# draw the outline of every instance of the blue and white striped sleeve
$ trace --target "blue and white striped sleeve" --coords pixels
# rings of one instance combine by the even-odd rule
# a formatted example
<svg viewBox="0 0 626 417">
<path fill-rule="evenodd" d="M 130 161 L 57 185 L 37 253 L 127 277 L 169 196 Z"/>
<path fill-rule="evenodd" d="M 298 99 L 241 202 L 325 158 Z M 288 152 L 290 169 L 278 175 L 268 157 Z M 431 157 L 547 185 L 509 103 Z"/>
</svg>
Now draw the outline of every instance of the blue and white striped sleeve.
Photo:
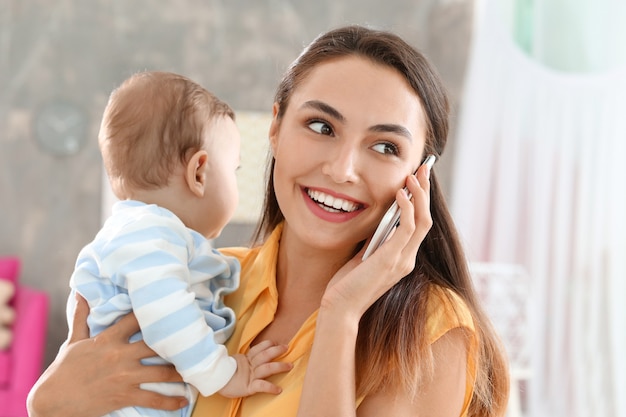
<svg viewBox="0 0 626 417">
<path fill-rule="evenodd" d="M 161 357 L 173 364 L 186 382 L 191 383 L 205 396 L 210 395 L 222 388 L 230 380 L 236 369 L 236 361 L 229 356 L 225 347 L 216 343 L 214 339 L 214 331 L 207 324 L 202 310 L 195 300 L 195 295 L 190 289 L 190 272 L 188 268 L 190 238 L 186 229 L 175 224 L 164 224 L 154 227 L 152 218 L 151 226 L 142 228 L 135 224 L 134 229 L 124 235 L 123 244 L 103 258 L 103 264 L 111 262 L 117 266 L 116 280 L 126 285 L 133 310 L 139 323 L 144 341 Z"/>
</svg>

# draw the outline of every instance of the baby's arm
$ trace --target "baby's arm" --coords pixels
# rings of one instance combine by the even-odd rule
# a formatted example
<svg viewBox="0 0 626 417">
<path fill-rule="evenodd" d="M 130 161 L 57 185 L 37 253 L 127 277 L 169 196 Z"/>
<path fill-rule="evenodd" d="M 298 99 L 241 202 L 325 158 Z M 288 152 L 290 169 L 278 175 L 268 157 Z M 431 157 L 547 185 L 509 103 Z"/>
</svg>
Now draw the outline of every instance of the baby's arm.
<svg viewBox="0 0 626 417">
<path fill-rule="evenodd" d="M 193 385 L 206 397 L 228 386 L 223 395 L 244 396 L 259 392 L 280 392 L 279 387 L 262 380 L 278 372 L 290 370 L 290 365 L 272 361 L 286 351 L 286 347 L 265 343 L 254 348 L 246 355 L 229 356 L 226 347 L 216 342 L 214 328 L 207 323 L 207 316 L 212 314 L 209 306 L 198 303 L 197 296 L 211 300 L 211 294 L 200 295 L 210 286 L 191 286 L 192 278 L 188 266 L 188 254 L 184 235 L 179 235 L 172 229 L 167 229 L 168 237 L 158 236 L 135 243 L 142 248 L 134 248 L 142 254 L 143 265 L 151 265 L 141 271 L 130 270 L 125 274 L 133 310 L 141 327 L 144 340 L 159 356 L 174 364 L 184 381 Z M 196 251 L 202 251 L 203 270 L 209 277 L 213 274 L 228 274 L 228 264 L 220 254 L 197 246 Z M 216 316 L 218 323 L 223 318 Z"/>
<path fill-rule="evenodd" d="M 269 341 L 264 341 L 251 348 L 247 354 L 228 355 L 225 346 L 215 343 L 213 329 L 205 322 L 203 310 L 194 301 L 193 294 L 183 290 L 176 279 L 162 277 L 155 292 L 149 291 L 156 299 L 166 294 L 159 295 L 160 289 L 169 288 L 167 292 L 167 303 L 153 303 L 151 308 L 144 307 L 133 309 L 142 327 L 145 342 L 162 357 L 173 363 L 185 381 L 195 386 L 202 395 L 208 396 L 218 391 L 226 397 L 242 397 L 261 392 L 277 394 L 282 390 L 265 379 L 275 374 L 290 371 L 292 364 L 273 361 L 287 351 L 287 346 L 275 344 Z M 175 334 L 154 323 L 162 323 L 175 329 Z M 183 275 L 183 270 L 179 272 L 170 276 Z"/>
<path fill-rule="evenodd" d="M 140 325 L 144 341 L 162 358 L 173 364 L 186 382 L 192 384 L 205 396 L 215 393 L 225 385 L 236 371 L 236 360 L 228 355 L 226 348 L 215 341 L 215 331 L 206 323 L 205 314 L 211 314 L 201 308 L 191 287 L 185 249 L 182 245 L 164 243 L 165 247 L 153 248 L 144 255 L 145 262 L 155 266 L 142 271 L 127 274 L 128 291 L 133 310 Z M 151 244 L 160 246 L 155 239 Z"/>
<path fill-rule="evenodd" d="M 292 363 L 272 361 L 287 351 L 287 346 L 283 345 L 277 345 L 270 341 L 263 341 L 257 345 L 253 346 L 247 354 L 238 354 L 233 356 L 237 362 L 237 371 L 230 380 L 219 392 L 223 396 L 232 398 L 248 396 L 257 393 L 279 394 L 282 390 L 280 387 L 266 380 L 266 378 L 279 373 L 288 372 L 292 367 Z"/>
</svg>

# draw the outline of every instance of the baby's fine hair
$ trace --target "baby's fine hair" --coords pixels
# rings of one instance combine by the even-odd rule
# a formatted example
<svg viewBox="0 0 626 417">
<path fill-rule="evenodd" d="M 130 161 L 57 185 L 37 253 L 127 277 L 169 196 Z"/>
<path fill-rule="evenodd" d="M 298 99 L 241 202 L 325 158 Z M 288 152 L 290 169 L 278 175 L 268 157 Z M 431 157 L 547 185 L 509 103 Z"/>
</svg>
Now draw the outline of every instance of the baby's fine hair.
<svg viewBox="0 0 626 417">
<path fill-rule="evenodd" d="M 230 106 L 195 82 L 181 75 L 167 72 L 148 71 L 134 74 L 112 92 L 104 112 L 98 139 L 105 167 L 114 192 L 120 199 L 129 189 L 157 189 L 166 185 L 177 164 L 186 162 L 191 155 L 204 147 L 204 138 L 205 130 L 213 120 L 223 117 L 229 117 L 234 120 L 236 115 Z"/>
</svg>

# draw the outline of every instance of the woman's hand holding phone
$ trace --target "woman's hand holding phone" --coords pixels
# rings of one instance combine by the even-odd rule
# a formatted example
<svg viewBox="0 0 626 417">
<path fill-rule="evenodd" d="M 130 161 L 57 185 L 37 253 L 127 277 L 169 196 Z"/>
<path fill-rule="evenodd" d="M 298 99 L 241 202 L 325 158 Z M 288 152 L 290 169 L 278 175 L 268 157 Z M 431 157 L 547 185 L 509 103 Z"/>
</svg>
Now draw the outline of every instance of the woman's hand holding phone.
<svg viewBox="0 0 626 417">
<path fill-rule="evenodd" d="M 396 200 L 387 211 L 379 224 L 362 257 L 362 261 L 366 259 L 379 247 L 385 242 L 393 230 L 398 226 L 400 218 L 400 208 Z M 430 153 L 425 159 L 421 166 L 426 166 L 430 172 L 436 160 L 436 157 Z M 404 190 L 409 191 L 404 186 Z M 408 197 L 411 198 L 410 192 Z"/>
<path fill-rule="evenodd" d="M 396 203 L 398 207 L 399 220 L 393 228 L 395 232 L 380 246 L 363 260 L 366 249 L 362 250 L 336 273 L 328 285 L 322 301 L 322 310 L 349 310 L 348 315 L 355 314 L 359 317 L 383 294 L 414 268 L 417 251 L 432 225 L 432 218 L 430 214 L 430 169 L 434 160 L 428 157 L 414 175 L 408 176 L 405 189 L 397 190 Z"/>
</svg>

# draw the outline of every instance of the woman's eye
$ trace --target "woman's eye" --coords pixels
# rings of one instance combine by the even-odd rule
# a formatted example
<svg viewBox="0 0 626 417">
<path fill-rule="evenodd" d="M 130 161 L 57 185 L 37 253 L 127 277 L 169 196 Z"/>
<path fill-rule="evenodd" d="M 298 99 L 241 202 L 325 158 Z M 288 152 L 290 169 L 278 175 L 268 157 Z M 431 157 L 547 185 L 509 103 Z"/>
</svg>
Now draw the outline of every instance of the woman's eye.
<svg viewBox="0 0 626 417">
<path fill-rule="evenodd" d="M 380 143 L 373 146 L 372 149 L 382 154 L 391 155 L 397 155 L 399 154 L 398 147 L 392 143 L 386 142 L 382 143 Z"/>
<path fill-rule="evenodd" d="M 317 133 L 324 135 L 332 135 L 333 133 L 332 129 L 329 124 L 326 123 L 321 121 L 313 121 L 308 124 L 309 128 Z"/>
</svg>

